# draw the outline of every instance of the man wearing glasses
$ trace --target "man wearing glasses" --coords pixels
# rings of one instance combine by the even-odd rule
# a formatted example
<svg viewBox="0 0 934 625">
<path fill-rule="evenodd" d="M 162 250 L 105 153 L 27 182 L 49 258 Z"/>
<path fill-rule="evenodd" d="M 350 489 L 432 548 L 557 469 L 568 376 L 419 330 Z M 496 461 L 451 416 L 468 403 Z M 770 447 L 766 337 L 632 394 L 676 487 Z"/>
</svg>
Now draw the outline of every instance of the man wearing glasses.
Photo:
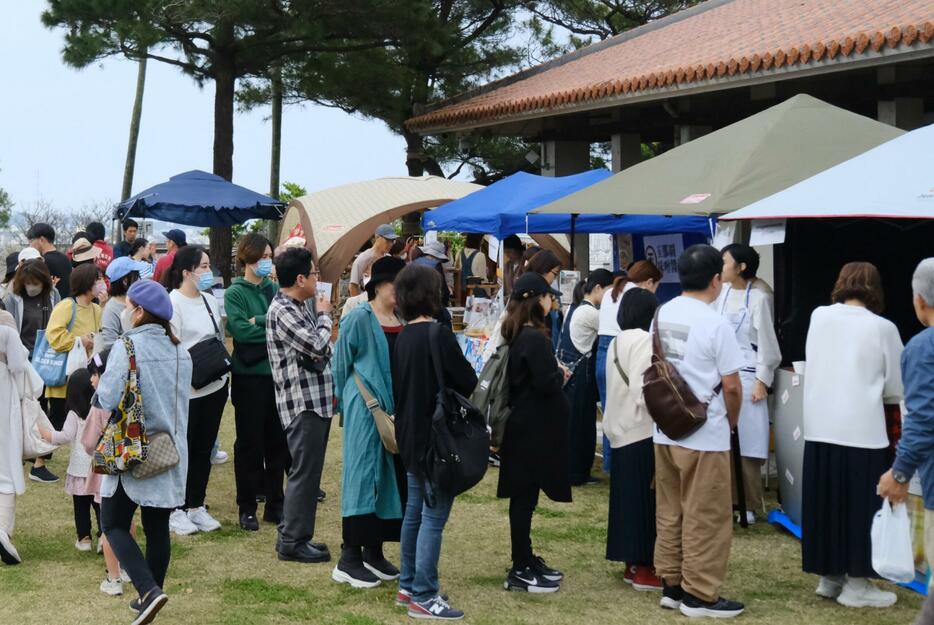
<svg viewBox="0 0 934 625">
<path fill-rule="evenodd" d="M 277 405 L 292 460 L 284 496 L 283 517 L 278 529 L 277 553 L 280 560 L 310 563 L 329 561 L 331 556 L 326 545 L 312 542 L 315 526 L 317 501 L 334 403 L 334 389 L 329 363 L 332 353 L 330 341 L 332 332 L 331 303 L 321 296 L 315 300 L 318 275 L 309 250 L 291 247 L 274 260 L 280 288 L 270 305 L 266 318 L 266 342 L 275 387 Z M 305 304 L 315 301 L 315 313 Z"/>
</svg>

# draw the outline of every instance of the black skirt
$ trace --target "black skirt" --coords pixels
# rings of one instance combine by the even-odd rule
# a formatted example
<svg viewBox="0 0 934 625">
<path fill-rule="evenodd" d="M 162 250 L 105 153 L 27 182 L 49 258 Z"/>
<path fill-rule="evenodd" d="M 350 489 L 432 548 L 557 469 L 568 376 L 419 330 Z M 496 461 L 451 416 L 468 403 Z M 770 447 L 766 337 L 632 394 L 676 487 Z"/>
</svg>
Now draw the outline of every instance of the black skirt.
<svg viewBox="0 0 934 625">
<path fill-rule="evenodd" d="M 887 449 L 867 449 L 807 441 L 805 445 L 803 473 L 802 528 L 802 565 L 805 572 L 821 575 L 847 575 L 858 578 L 877 577 L 871 565 L 871 546 L 870 531 L 873 518 L 882 505 L 882 501 L 875 491 L 881 475 L 888 469 Z"/>
<path fill-rule="evenodd" d="M 372 514 L 356 515 L 342 518 L 342 540 L 344 545 L 348 547 L 367 547 L 374 546 L 387 542 L 400 542 L 402 519 L 382 519 Z M 405 469 L 399 455 L 393 455 L 393 461 L 397 485 L 400 495 L 401 507 L 404 513 L 407 501 L 407 478 Z"/>
<path fill-rule="evenodd" d="M 591 476 L 591 472 L 594 462 L 597 430 L 596 423 L 596 405 L 599 398 L 595 380 L 593 364 L 594 357 L 590 356 L 585 358 L 576 368 L 571 380 L 565 387 L 564 391 L 571 408 L 568 423 L 568 440 L 569 478 L 572 486 L 582 486 Z"/>
<path fill-rule="evenodd" d="M 608 560 L 626 562 L 631 565 L 649 565 L 653 564 L 656 535 L 656 499 L 653 484 L 655 471 L 654 462 L 654 445 L 651 437 L 611 451 L 610 474 L 610 497 L 606 556 Z"/>
</svg>

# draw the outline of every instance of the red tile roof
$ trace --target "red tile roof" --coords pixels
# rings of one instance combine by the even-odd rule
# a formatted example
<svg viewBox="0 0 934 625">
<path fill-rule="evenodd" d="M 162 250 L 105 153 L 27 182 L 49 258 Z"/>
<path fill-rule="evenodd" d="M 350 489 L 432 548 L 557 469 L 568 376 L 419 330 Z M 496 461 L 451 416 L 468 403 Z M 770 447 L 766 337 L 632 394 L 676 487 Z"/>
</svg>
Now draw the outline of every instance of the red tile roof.
<svg viewBox="0 0 934 625">
<path fill-rule="evenodd" d="M 549 112 L 564 107 L 611 98 L 617 99 L 681 85 L 688 87 L 714 79 L 749 75 L 785 68 L 791 70 L 899 51 L 934 46 L 934 0 L 712 0 L 696 7 L 503 80 L 406 122 L 410 129 L 421 131 L 471 125 L 478 122 L 507 121 L 513 116 Z"/>
</svg>

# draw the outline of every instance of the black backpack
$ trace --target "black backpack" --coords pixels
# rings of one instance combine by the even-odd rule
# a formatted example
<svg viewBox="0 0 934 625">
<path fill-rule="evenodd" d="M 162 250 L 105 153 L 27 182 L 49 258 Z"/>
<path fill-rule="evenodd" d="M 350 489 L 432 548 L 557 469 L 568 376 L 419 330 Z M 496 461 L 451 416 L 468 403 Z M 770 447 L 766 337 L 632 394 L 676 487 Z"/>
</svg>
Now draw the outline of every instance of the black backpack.
<svg viewBox="0 0 934 625">
<path fill-rule="evenodd" d="M 465 492 L 481 481 L 487 470 L 490 445 L 490 438 L 483 414 L 465 397 L 446 386 L 443 375 L 439 345 L 441 326 L 433 323 L 429 331 L 430 353 L 439 388 L 425 460 L 426 475 L 432 486 L 452 496 Z"/>
</svg>

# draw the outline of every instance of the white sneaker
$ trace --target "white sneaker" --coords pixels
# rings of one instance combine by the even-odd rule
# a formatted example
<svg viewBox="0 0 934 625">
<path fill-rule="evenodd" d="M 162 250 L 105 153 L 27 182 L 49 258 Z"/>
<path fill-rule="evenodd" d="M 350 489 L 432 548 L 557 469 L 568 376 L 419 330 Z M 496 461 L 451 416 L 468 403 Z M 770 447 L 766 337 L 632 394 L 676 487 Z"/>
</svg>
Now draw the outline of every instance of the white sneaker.
<svg viewBox="0 0 934 625">
<path fill-rule="evenodd" d="M 103 552 L 103 543 L 102 538 L 99 537 L 96 544 L 96 554 L 100 556 Z"/>
<path fill-rule="evenodd" d="M 75 544 L 76 549 L 81 552 L 91 552 L 93 548 L 92 542 L 89 540 L 78 540 Z"/>
<path fill-rule="evenodd" d="M 846 576 L 821 576 L 819 584 L 815 592 L 819 596 L 830 599 L 836 599 L 841 593 L 846 580 Z"/>
<path fill-rule="evenodd" d="M 123 594 L 123 583 L 120 579 L 112 580 L 108 577 L 107 577 L 100 583 L 100 591 L 105 594 L 111 596 L 119 596 Z"/>
<path fill-rule="evenodd" d="M 124 583 L 131 583 L 132 581 L 130 577 L 126 571 L 122 568 L 120 570 L 120 581 Z"/>
<path fill-rule="evenodd" d="M 196 533 L 199 529 L 189 518 L 188 514 L 184 510 L 178 509 L 172 512 L 170 516 L 169 523 L 171 531 L 178 535 L 190 535 Z"/>
<path fill-rule="evenodd" d="M 229 459 L 229 453 L 219 449 L 213 456 L 211 460 L 211 465 L 220 465 L 226 463 Z"/>
<path fill-rule="evenodd" d="M 896 593 L 880 590 L 865 578 L 848 578 L 837 598 L 837 602 L 844 606 L 856 608 L 869 607 L 885 608 L 894 605 L 897 600 Z"/>
<path fill-rule="evenodd" d="M 187 514 L 189 520 L 199 531 L 208 532 L 220 529 L 221 524 L 208 513 L 204 506 L 194 509 L 190 509 Z"/>
<path fill-rule="evenodd" d="M 757 519 L 755 513 L 752 511 L 747 511 L 746 513 L 747 523 L 748 525 L 752 525 L 756 523 Z"/>
</svg>

